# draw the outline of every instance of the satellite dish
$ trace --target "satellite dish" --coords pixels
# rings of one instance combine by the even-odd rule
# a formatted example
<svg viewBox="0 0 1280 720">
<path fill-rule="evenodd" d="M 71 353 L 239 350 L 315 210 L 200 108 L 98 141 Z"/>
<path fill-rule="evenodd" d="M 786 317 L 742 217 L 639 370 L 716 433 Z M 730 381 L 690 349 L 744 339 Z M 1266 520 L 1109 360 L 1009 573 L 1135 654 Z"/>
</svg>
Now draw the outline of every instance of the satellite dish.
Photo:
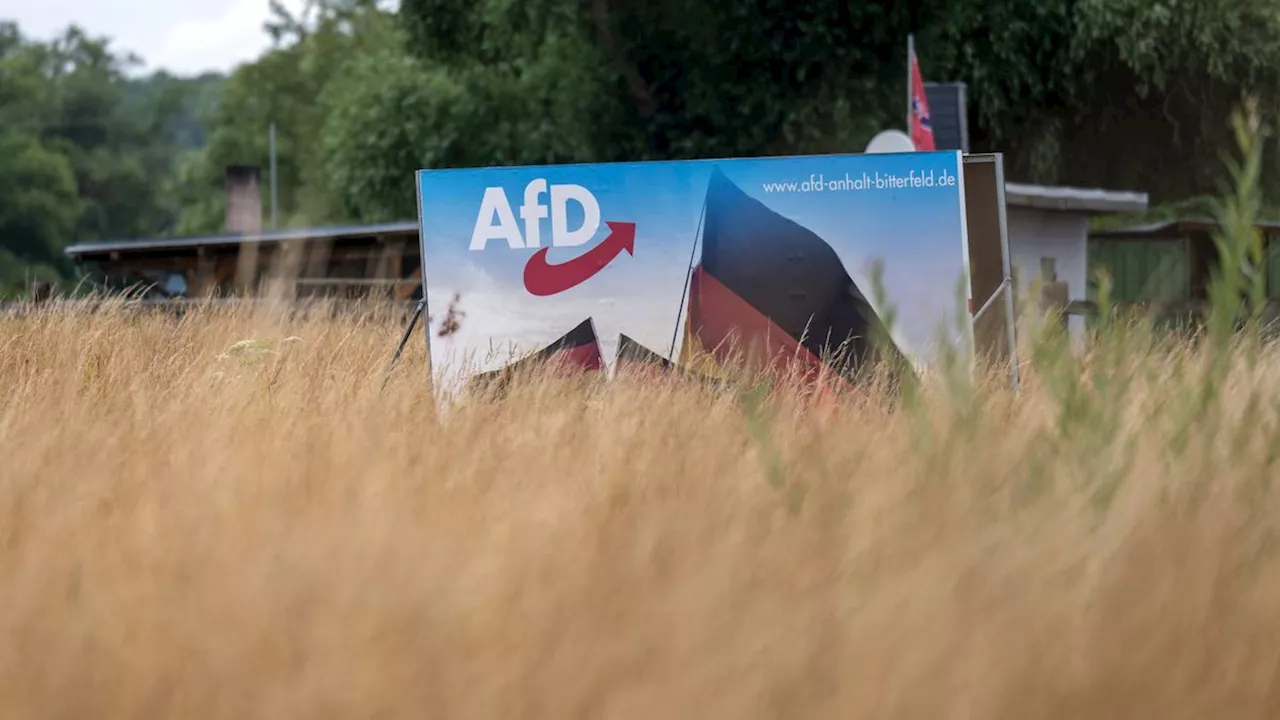
<svg viewBox="0 0 1280 720">
<path fill-rule="evenodd" d="M 865 153 L 898 153 L 915 152 L 916 149 L 910 137 L 900 130 L 890 129 L 882 131 L 872 138 L 865 149 Z"/>
</svg>

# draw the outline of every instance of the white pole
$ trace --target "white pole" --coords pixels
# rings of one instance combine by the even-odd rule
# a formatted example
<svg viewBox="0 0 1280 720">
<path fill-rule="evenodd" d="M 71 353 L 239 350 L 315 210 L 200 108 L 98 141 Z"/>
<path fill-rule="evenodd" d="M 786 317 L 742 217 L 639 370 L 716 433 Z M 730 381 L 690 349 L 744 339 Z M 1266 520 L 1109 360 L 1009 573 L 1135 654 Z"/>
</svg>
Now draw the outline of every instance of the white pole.
<svg viewBox="0 0 1280 720">
<path fill-rule="evenodd" d="M 274 229 L 278 228 L 277 221 L 277 173 L 276 150 L 276 124 L 271 122 L 269 132 L 270 192 L 270 211 L 271 227 Z"/>
<path fill-rule="evenodd" d="M 1010 357 L 1013 390 L 1016 394 L 1020 389 L 1020 370 L 1017 357 L 1017 317 L 1015 307 L 1015 295 L 1017 288 L 1013 285 L 1011 255 L 1008 235 L 1006 189 L 1003 167 L 1003 154 L 998 152 L 995 156 L 995 167 L 998 211 L 1001 241 L 1002 261 L 1002 271 L 1005 280 L 1004 293 L 1007 339 Z"/>
<path fill-rule="evenodd" d="M 913 34 L 909 34 L 907 41 L 907 134 L 911 136 L 912 123 L 913 115 L 912 110 L 914 97 L 913 92 L 913 81 L 912 62 L 914 58 L 914 41 Z"/>
</svg>

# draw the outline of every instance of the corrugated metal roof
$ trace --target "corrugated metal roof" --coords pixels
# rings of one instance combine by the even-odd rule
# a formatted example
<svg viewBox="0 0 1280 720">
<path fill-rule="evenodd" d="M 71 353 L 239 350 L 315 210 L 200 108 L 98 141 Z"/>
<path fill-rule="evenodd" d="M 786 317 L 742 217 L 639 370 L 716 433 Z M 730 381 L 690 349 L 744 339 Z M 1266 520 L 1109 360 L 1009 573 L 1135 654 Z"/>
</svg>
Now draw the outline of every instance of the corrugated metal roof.
<svg viewBox="0 0 1280 720">
<path fill-rule="evenodd" d="M 76 258 L 122 251 L 130 252 L 238 245 L 246 243 L 269 243 L 293 240 L 330 240 L 346 238 L 362 238 L 394 234 L 417 234 L 419 225 L 415 220 L 380 224 L 289 229 L 265 232 L 257 234 L 226 234 L 210 236 L 107 241 L 72 245 L 65 250 L 68 256 Z"/>
<path fill-rule="evenodd" d="M 1029 207 L 1052 210 L 1088 212 L 1141 212 L 1148 208 L 1149 197 L 1147 193 L 1080 188 L 1064 186 L 1046 186 L 1006 182 L 1006 205 L 1017 207 Z"/>
</svg>

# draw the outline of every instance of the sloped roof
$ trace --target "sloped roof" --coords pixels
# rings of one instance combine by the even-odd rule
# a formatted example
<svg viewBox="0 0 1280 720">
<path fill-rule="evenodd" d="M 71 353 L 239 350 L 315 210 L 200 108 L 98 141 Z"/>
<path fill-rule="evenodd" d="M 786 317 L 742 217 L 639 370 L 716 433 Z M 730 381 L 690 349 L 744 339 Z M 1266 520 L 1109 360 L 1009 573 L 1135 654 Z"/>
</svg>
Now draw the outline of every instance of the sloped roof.
<svg viewBox="0 0 1280 720">
<path fill-rule="evenodd" d="M 75 260 L 118 252 L 156 251 L 225 246 L 238 246 L 245 243 L 271 243 L 292 240 L 325 240 L 371 238 L 381 235 L 406 234 L 417 234 L 419 225 L 415 220 L 390 223 L 277 230 L 253 234 L 238 233 L 192 237 L 170 238 L 152 238 L 132 240 L 118 240 L 76 244 L 66 249 L 66 254 Z"/>
<path fill-rule="evenodd" d="M 1007 205 L 1013 207 L 1027 207 L 1050 210 L 1088 212 L 1142 212 L 1148 208 L 1149 198 L 1147 193 L 1071 187 L 1067 186 L 1048 186 L 1007 182 L 1005 192 Z"/>
</svg>

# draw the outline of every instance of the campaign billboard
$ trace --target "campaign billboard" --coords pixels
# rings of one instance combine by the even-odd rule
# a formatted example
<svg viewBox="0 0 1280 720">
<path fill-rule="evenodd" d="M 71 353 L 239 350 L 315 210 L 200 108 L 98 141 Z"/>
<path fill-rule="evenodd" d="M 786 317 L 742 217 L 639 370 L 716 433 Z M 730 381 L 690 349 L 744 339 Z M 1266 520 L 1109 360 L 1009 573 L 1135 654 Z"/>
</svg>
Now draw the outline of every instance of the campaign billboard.
<svg viewBox="0 0 1280 720">
<path fill-rule="evenodd" d="M 942 151 L 897 154 L 845 155 L 428 170 L 418 171 L 424 289 L 432 322 L 429 344 L 434 380 L 444 388 L 479 373 L 492 373 L 528 357 L 568 357 L 578 368 L 607 371 L 617 358 L 620 339 L 674 362 L 698 356 L 721 360 L 726 347 L 819 365 L 843 357 L 844 369 L 870 358 L 869 337 L 882 327 L 881 312 L 870 292 L 871 262 L 882 263 L 884 289 L 895 310 L 890 347 L 920 365 L 935 358 L 939 330 L 958 316 L 957 282 L 966 282 L 966 230 L 961 153 Z M 972 329 L 951 327 L 951 343 Z"/>
</svg>

